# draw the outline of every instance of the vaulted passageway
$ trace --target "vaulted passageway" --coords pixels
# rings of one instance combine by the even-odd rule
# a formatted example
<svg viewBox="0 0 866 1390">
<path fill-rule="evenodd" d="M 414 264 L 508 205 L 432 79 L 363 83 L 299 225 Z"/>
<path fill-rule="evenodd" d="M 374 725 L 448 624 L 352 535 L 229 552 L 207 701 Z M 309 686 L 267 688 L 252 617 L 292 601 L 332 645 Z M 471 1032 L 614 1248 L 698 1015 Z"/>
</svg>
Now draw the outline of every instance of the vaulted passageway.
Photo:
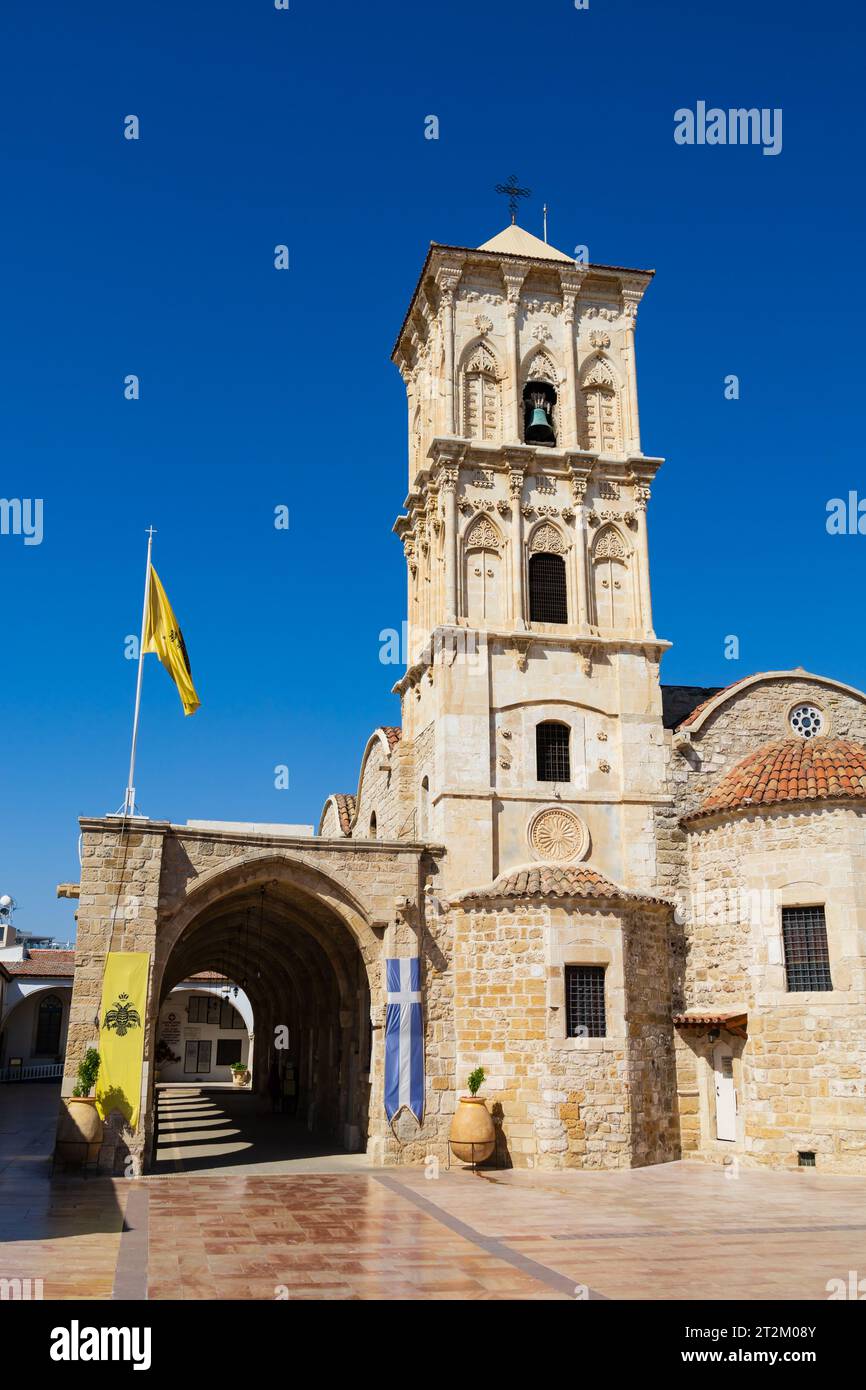
<svg viewBox="0 0 866 1390">
<path fill-rule="evenodd" d="M 161 942 L 162 967 L 157 1008 L 176 985 L 202 971 L 218 971 L 247 995 L 253 1008 L 252 1095 L 239 1103 L 249 1124 L 272 1112 L 293 1122 L 282 1127 L 287 1145 L 296 1151 L 302 1132 L 336 1150 L 361 1151 L 366 1147 L 370 1096 L 371 1034 L 369 972 L 355 933 L 331 902 L 287 871 L 239 883 L 231 873 L 210 886 L 206 902 L 197 912 L 190 907 L 165 929 Z M 269 1131 L 268 1158 L 279 1157 L 272 1139 L 281 1132 L 278 1125 Z M 239 1161 L 249 1162 L 249 1155 L 239 1144 Z"/>
</svg>

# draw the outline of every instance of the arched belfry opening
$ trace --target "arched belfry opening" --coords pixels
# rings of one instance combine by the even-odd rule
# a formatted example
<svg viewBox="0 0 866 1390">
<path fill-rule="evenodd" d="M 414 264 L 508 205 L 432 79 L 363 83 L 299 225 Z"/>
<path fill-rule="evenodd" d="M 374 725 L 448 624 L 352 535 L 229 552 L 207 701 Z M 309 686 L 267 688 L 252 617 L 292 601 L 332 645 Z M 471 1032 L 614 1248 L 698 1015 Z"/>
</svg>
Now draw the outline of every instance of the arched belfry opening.
<svg viewBox="0 0 866 1390">
<path fill-rule="evenodd" d="M 211 881 L 205 894 L 194 894 L 164 930 L 158 953 L 160 1007 L 174 987 L 205 972 L 215 972 L 246 995 L 253 1010 L 254 1028 L 251 1050 L 251 1091 L 233 1102 L 246 1105 L 252 1135 L 261 1134 L 263 1121 L 276 1117 L 264 1136 L 269 1158 L 275 1157 L 274 1144 L 284 1135 L 287 1158 L 302 1155 L 307 1136 L 317 1150 L 363 1152 L 368 1136 L 371 1055 L 370 978 L 357 933 L 336 904 L 334 892 L 316 892 L 310 875 L 276 867 L 240 880 L 231 871 Z M 251 1144 L 238 1144 L 238 1162 L 256 1162 L 255 1136 Z M 231 1135 L 227 1135 L 225 1163 L 231 1162 Z M 196 896 L 205 899 L 196 911 Z"/>
</svg>

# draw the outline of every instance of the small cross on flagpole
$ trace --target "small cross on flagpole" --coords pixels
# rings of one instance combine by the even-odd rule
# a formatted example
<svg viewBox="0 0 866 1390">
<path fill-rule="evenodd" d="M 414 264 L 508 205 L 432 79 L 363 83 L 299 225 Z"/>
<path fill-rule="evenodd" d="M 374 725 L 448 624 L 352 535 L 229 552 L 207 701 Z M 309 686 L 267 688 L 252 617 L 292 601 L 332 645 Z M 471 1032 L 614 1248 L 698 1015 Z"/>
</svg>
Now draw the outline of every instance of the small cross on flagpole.
<svg viewBox="0 0 866 1390">
<path fill-rule="evenodd" d="M 512 174 L 508 182 L 504 184 L 498 184 L 495 189 L 497 193 L 508 197 L 512 224 L 516 223 L 516 217 L 518 205 L 518 199 L 531 196 L 531 189 L 521 187 L 518 183 L 516 175 Z"/>
</svg>

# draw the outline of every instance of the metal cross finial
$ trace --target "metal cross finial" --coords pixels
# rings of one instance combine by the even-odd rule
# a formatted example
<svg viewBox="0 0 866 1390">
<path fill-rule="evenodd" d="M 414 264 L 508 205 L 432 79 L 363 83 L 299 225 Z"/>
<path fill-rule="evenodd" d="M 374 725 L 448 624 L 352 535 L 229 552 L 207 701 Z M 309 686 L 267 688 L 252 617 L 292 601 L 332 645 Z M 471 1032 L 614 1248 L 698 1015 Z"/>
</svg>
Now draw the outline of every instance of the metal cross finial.
<svg viewBox="0 0 866 1390">
<path fill-rule="evenodd" d="M 152 536 L 156 533 L 156 529 L 151 526 L 144 531 L 152 540 Z"/>
<path fill-rule="evenodd" d="M 530 196 L 531 189 L 519 187 L 516 175 L 512 174 L 508 183 L 497 185 L 495 191 L 509 197 L 512 224 L 515 224 L 518 205 L 518 199 Z"/>
</svg>

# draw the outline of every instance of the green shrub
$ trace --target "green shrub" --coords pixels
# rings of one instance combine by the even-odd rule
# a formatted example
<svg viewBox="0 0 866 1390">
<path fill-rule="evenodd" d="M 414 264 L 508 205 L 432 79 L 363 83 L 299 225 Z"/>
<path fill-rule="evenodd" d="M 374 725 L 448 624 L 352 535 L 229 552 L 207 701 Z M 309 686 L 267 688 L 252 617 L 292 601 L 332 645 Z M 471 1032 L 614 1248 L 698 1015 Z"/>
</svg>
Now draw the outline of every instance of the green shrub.
<svg viewBox="0 0 866 1390">
<path fill-rule="evenodd" d="M 467 1082 L 471 1096 L 475 1096 L 485 1079 L 486 1074 L 482 1067 L 478 1067 L 471 1072 Z"/>
<path fill-rule="evenodd" d="M 78 1068 L 77 1075 L 77 1081 L 72 1093 L 74 1097 L 87 1097 L 95 1084 L 100 1066 L 100 1057 L 98 1051 L 91 1047 L 87 1051 Z"/>
</svg>

